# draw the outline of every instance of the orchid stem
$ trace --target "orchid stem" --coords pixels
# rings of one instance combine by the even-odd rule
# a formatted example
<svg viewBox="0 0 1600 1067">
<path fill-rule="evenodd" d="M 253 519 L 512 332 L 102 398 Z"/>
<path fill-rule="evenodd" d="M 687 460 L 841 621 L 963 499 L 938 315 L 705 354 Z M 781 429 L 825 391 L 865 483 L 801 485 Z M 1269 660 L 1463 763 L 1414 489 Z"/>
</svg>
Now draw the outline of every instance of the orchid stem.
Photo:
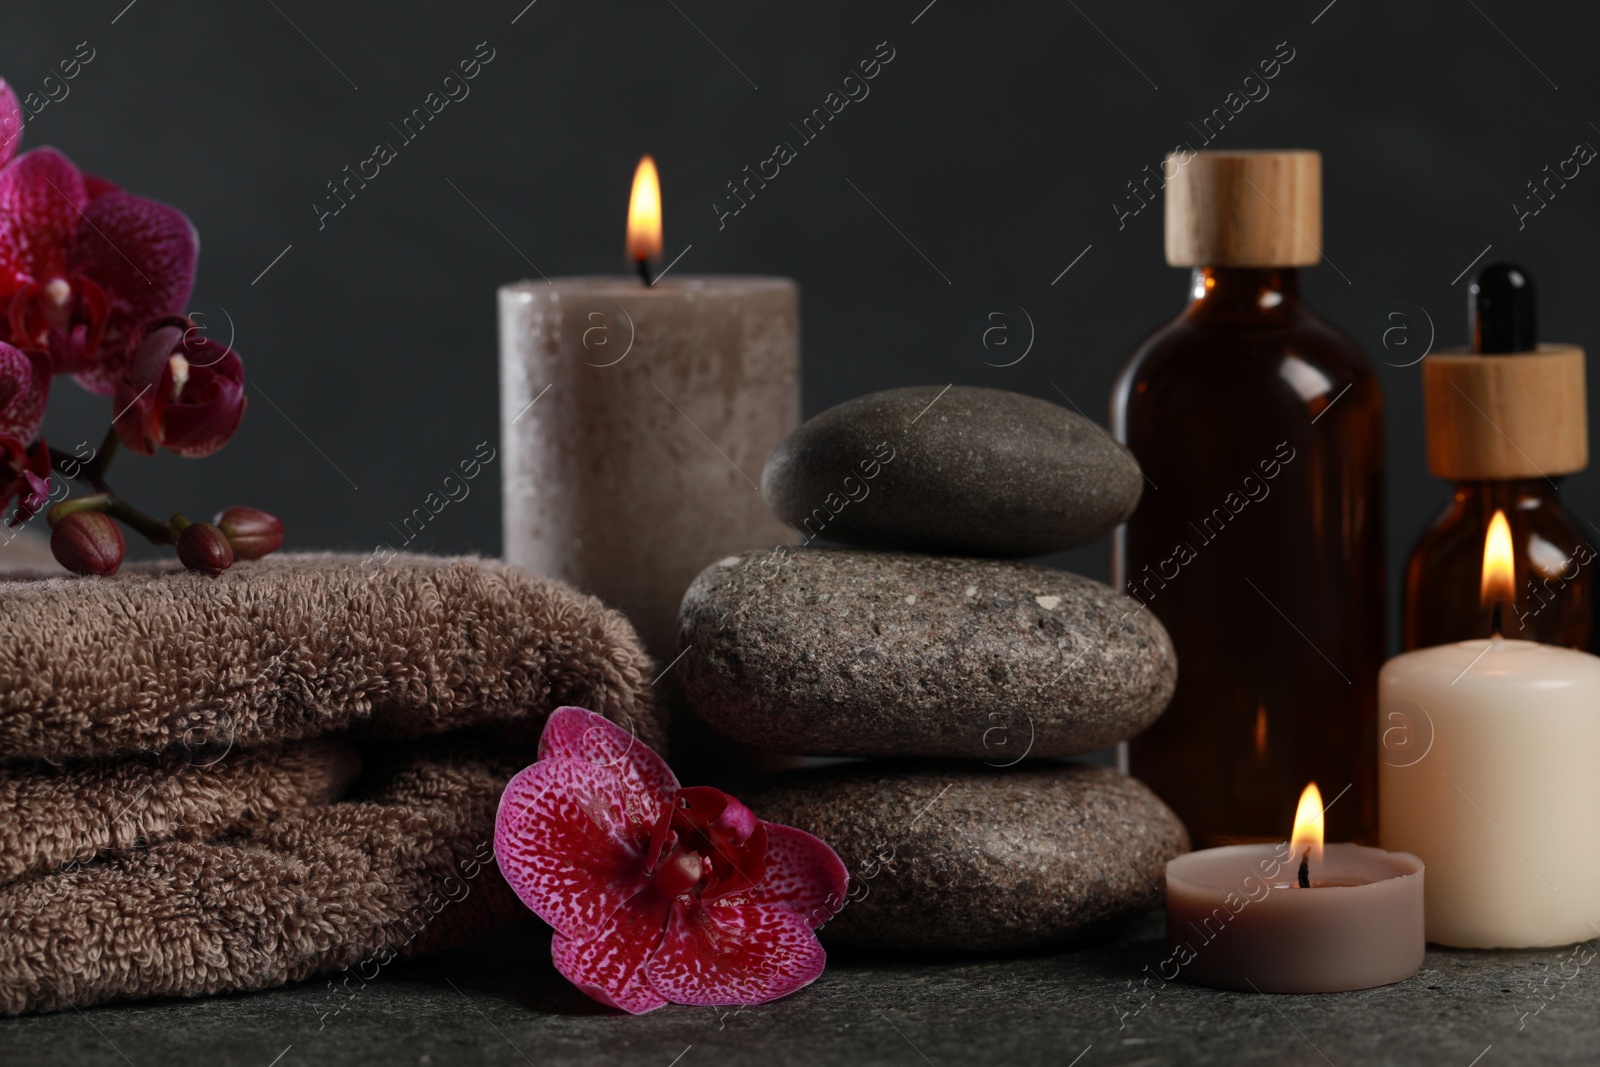
<svg viewBox="0 0 1600 1067">
<path fill-rule="evenodd" d="M 83 483 L 101 494 L 110 494 L 111 491 L 105 482 L 101 473 L 95 471 L 75 455 L 50 446 L 49 453 L 53 472 Z"/>
<path fill-rule="evenodd" d="M 84 464 L 76 457 L 51 447 L 52 466 L 56 471 L 83 483 L 96 492 L 92 495 L 62 501 L 51 509 L 47 517 L 52 526 L 67 515 L 77 511 L 97 511 L 113 516 L 157 546 L 173 545 L 174 537 L 170 524 L 145 513 L 117 495 L 104 480 L 103 471 L 118 447 L 114 431 L 109 433 L 93 463 Z"/>
<path fill-rule="evenodd" d="M 52 528 L 69 515 L 80 512 L 91 511 L 103 513 L 107 511 L 111 497 L 105 493 L 64 500 L 50 508 L 47 514 L 47 522 Z"/>
<path fill-rule="evenodd" d="M 152 545 L 167 546 L 175 543 L 170 524 L 145 513 L 118 497 L 111 495 L 106 512 L 146 537 Z"/>
<path fill-rule="evenodd" d="M 104 486 L 104 476 L 120 447 L 120 439 L 114 426 L 108 428 L 97 453 L 83 468 L 81 480 L 98 488 Z"/>
</svg>

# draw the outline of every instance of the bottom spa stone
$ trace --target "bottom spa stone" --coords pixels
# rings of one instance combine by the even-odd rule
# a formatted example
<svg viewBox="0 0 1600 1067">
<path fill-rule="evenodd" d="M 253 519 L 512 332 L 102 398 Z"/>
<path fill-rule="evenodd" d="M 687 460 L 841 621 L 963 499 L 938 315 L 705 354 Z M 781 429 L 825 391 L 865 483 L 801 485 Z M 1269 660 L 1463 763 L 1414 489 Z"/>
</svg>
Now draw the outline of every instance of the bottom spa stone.
<svg viewBox="0 0 1600 1067">
<path fill-rule="evenodd" d="M 1165 861 L 1189 850 L 1189 838 L 1179 819 L 1143 783 L 1105 767 L 1063 763 L 1003 769 L 962 765 L 859 763 L 789 772 L 743 786 L 737 794 L 764 819 L 796 826 L 827 840 L 851 869 L 850 893 L 820 935 L 831 946 L 970 952 L 1010 951 L 1081 941 L 1162 903 Z"/>
</svg>

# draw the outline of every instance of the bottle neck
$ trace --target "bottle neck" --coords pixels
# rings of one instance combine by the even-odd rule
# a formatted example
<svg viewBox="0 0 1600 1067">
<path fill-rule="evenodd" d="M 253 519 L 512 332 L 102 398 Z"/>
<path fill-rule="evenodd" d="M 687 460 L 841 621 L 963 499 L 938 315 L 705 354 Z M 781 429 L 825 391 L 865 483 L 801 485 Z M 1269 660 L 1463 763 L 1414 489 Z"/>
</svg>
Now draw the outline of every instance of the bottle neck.
<svg viewBox="0 0 1600 1067">
<path fill-rule="evenodd" d="M 1193 269 L 1190 290 L 1191 300 L 1185 312 L 1186 316 L 1202 318 L 1261 319 L 1287 318 L 1300 308 L 1299 269 L 1291 267 L 1236 267 L 1203 266 Z"/>
<path fill-rule="evenodd" d="M 1453 483 L 1454 500 L 1458 506 L 1515 511 L 1525 511 L 1547 506 L 1559 507 L 1558 478 L 1535 478 L 1487 481 L 1458 481 Z"/>
</svg>

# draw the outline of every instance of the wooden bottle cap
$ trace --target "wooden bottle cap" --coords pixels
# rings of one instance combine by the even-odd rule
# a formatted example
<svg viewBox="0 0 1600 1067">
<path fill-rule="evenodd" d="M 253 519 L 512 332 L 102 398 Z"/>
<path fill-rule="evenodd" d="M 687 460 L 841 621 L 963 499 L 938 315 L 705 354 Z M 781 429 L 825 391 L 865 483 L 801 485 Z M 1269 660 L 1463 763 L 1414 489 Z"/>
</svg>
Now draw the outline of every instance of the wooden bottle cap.
<svg viewBox="0 0 1600 1067">
<path fill-rule="evenodd" d="M 1427 446 L 1430 472 L 1439 477 L 1455 481 L 1552 477 L 1583 470 L 1588 462 L 1584 353 L 1581 347 L 1564 344 L 1540 344 L 1534 353 L 1484 355 L 1455 350 L 1429 354 L 1422 362 Z"/>
<path fill-rule="evenodd" d="M 1321 153 L 1309 150 L 1202 152 L 1181 151 L 1167 155 L 1165 166 L 1165 255 L 1172 266 L 1294 267 L 1315 265 L 1321 257 Z"/>
</svg>

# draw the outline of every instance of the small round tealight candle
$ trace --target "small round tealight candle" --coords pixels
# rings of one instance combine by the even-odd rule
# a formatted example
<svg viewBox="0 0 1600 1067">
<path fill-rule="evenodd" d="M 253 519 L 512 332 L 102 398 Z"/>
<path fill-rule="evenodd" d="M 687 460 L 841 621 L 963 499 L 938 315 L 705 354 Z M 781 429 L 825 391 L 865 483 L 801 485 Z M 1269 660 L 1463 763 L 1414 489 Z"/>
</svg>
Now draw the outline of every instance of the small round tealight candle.
<svg viewBox="0 0 1600 1067">
<path fill-rule="evenodd" d="M 1267 993 L 1307 993 L 1357 990 L 1399 982 L 1417 973 L 1424 956 L 1424 865 L 1416 856 L 1351 844 L 1322 845 L 1322 803 L 1313 784 L 1304 792 L 1291 843 L 1226 846 L 1187 854 L 1169 861 L 1166 868 L 1168 958 L 1158 969 L 1164 979 L 1179 978 L 1216 988 Z"/>
</svg>

